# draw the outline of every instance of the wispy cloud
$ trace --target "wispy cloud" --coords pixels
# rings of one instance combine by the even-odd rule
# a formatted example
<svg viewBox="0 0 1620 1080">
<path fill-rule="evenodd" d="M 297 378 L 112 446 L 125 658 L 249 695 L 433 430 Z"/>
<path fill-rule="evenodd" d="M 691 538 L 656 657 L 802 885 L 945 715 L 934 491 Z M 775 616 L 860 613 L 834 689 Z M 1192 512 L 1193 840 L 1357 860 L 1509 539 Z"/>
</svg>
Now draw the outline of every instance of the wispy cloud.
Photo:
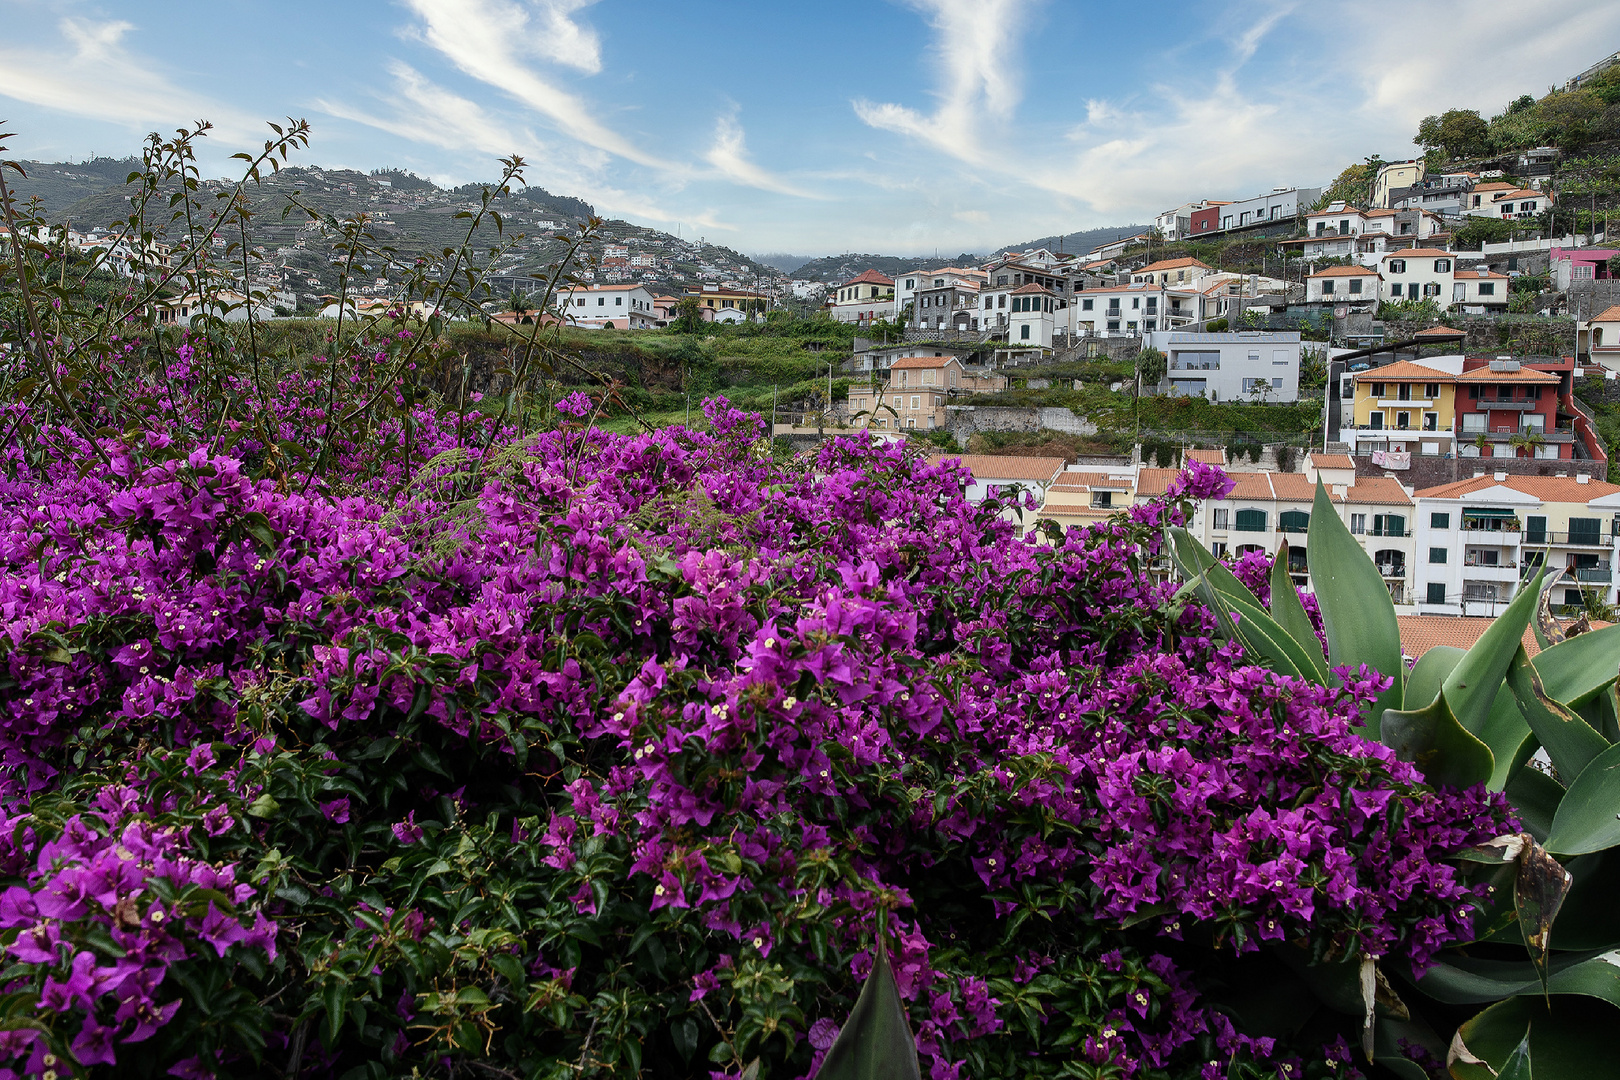
<svg viewBox="0 0 1620 1080">
<path fill-rule="evenodd" d="M 1012 115 L 1021 98 L 1021 69 L 1015 49 L 1035 6 L 1034 0 L 915 0 L 912 5 L 924 13 L 936 34 L 933 49 L 942 66 L 937 108 L 927 115 L 904 105 L 857 100 L 853 103 L 857 116 L 868 125 L 919 139 L 958 159 L 977 164 L 989 157 L 983 142 L 986 121 L 1003 121 Z"/>
<path fill-rule="evenodd" d="M 127 21 L 63 18 L 58 24 L 62 42 L 55 48 L 34 42 L 0 46 L 0 95 L 76 115 L 140 128 L 189 126 L 199 119 L 211 120 L 222 135 L 232 139 L 251 138 L 259 134 L 263 126 L 249 116 L 210 97 L 180 87 L 161 74 L 161 64 L 129 52 L 124 40 L 136 27 Z"/>
<path fill-rule="evenodd" d="M 393 78 L 393 97 L 407 108 L 395 110 L 392 115 L 382 115 L 335 100 L 317 99 L 315 106 L 330 115 L 364 124 L 410 140 L 476 151 L 494 156 L 506 156 L 519 151 L 526 156 L 543 153 L 545 148 L 533 133 L 513 131 L 489 116 L 479 105 L 432 82 L 406 63 L 395 60 L 389 62 L 388 69 Z"/>
<path fill-rule="evenodd" d="M 722 115 L 717 120 L 714 141 L 704 157 L 721 175 L 737 183 L 758 189 L 797 197 L 814 199 L 820 197 L 772 174 L 752 161 L 746 150 L 744 131 L 737 117 L 737 109 Z"/>
<path fill-rule="evenodd" d="M 578 25 L 571 16 L 586 4 L 580 0 L 541 0 L 527 5 L 510 0 L 406 0 L 407 6 L 421 18 L 420 37 L 465 74 L 498 89 L 525 106 L 548 118 L 563 135 L 605 152 L 645 166 L 676 172 L 678 167 L 639 146 L 601 121 L 584 99 L 541 76 L 529 61 L 537 60 L 566 64 L 591 74 L 601 69 L 600 49 L 595 33 Z"/>
</svg>

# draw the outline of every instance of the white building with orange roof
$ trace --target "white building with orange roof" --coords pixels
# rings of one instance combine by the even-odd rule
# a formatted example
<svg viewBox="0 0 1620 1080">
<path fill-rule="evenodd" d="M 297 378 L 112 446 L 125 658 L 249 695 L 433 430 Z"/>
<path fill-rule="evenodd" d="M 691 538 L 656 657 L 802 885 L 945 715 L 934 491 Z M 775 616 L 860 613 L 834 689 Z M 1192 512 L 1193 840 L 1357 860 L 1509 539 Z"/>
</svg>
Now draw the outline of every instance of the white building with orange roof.
<svg viewBox="0 0 1620 1080">
<path fill-rule="evenodd" d="M 1202 295 L 1197 286 L 1177 287 L 1143 283 L 1087 289 L 1072 297 L 1068 324 L 1072 333 L 1102 336 L 1134 336 L 1192 324 L 1206 317 Z M 1224 289 L 1224 283 L 1217 283 L 1211 288 Z"/>
<path fill-rule="evenodd" d="M 1041 518 L 1052 520 L 1065 527 L 1085 527 L 1103 522 L 1131 505 L 1136 487 L 1136 470 L 1132 468 L 1116 469 L 1095 469 L 1077 468 L 1062 472 L 1046 490 Z"/>
<path fill-rule="evenodd" d="M 1381 453 L 1436 455 L 1451 454 L 1455 449 L 1455 398 L 1458 376 L 1435 365 L 1409 361 L 1401 361 L 1353 374 L 1353 402 L 1346 411 L 1345 424 L 1340 433 L 1341 441 L 1351 444 L 1357 454 Z"/>
<path fill-rule="evenodd" d="M 1504 184 L 1494 185 L 1480 185 L 1470 194 L 1469 204 L 1460 212 L 1465 216 L 1504 219 L 1522 219 L 1536 217 L 1553 205 L 1554 199 L 1551 193 Z"/>
<path fill-rule="evenodd" d="M 1421 613 L 1496 616 L 1515 595 L 1521 583 L 1545 562 L 1553 590 L 1553 604 L 1579 608 L 1584 591 L 1606 604 L 1615 605 L 1616 524 L 1620 522 L 1620 487 L 1582 475 L 1534 476 L 1482 471 L 1479 476 L 1415 492 Z"/>
<path fill-rule="evenodd" d="M 1306 302 L 1329 304 L 1377 303 L 1380 298 L 1380 279 L 1377 271 L 1364 266 L 1354 265 L 1328 266 L 1308 276 L 1306 280 Z"/>
<path fill-rule="evenodd" d="M 915 269 L 897 276 L 894 282 L 894 312 L 897 316 L 911 306 L 919 290 L 944 287 L 958 282 L 973 283 L 981 288 L 988 282 L 988 273 L 979 267 L 956 267 L 952 266 L 931 270 Z"/>
<path fill-rule="evenodd" d="M 1003 500 L 1004 505 L 1000 515 L 1019 525 L 1022 532 L 1032 526 L 1044 505 L 1049 491 L 1064 471 L 1065 459 L 1057 457 L 978 455 L 937 455 L 930 458 L 933 463 L 959 461 L 973 476 L 964 493 L 969 502 L 976 505 L 992 498 Z M 1033 513 L 1023 508 L 1023 498 L 1026 494 L 1034 497 L 1036 508 Z"/>
<path fill-rule="evenodd" d="M 866 323 L 890 317 L 894 311 L 895 281 L 875 269 L 868 269 L 831 290 L 826 303 L 827 309 L 837 322 Z"/>
<path fill-rule="evenodd" d="M 1455 257 L 1449 252 L 1440 249 L 1417 247 L 1389 251 L 1380 257 L 1380 273 L 1383 283 L 1383 298 L 1390 301 L 1413 300 L 1433 300 L 1442 310 L 1448 306 L 1453 292 Z"/>
<path fill-rule="evenodd" d="M 1131 284 L 1147 284 L 1173 287 L 1193 285 L 1205 277 L 1217 271 L 1192 256 L 1153 262 L 1131 273 Z"/>
<path fill-rule="evenodd" d="M 1611 370 L 1620 370 L 1620 305 L 1612 305 L 1594 316 L 1585 325 L 1589 357 L 1592 362 Z"/>
<path fill-rule="evenodd" d="M 1507 275 L 1493 271 L 1482 265 L 1475 268 L 1456 271 L 1453 276 L 1452 305 L 1469 314 L 1483 314 L 1489 312 L 1505 313 L 1508 309 L 1511 280 Z"/>
</svg>

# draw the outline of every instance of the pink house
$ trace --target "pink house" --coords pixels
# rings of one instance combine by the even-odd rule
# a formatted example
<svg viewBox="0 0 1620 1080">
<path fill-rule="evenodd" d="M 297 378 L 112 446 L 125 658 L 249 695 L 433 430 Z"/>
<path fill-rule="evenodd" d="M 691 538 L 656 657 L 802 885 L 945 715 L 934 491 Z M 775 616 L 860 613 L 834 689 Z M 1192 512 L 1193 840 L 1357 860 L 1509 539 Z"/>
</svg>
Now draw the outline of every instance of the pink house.
<svg viewBox="0 0 1620 1080">
<path fill-rule="evenodd" d="M 1550 267 L 1555 289 L 1568 290 L 1573 282 L 1610 279 L 1620 275 L 1620 263 L 1610 263 L 1620 254 L 1620 250 L 1603 248 L 1569 248 L 1553 247 L 1550 252 Z"/>
</svg>

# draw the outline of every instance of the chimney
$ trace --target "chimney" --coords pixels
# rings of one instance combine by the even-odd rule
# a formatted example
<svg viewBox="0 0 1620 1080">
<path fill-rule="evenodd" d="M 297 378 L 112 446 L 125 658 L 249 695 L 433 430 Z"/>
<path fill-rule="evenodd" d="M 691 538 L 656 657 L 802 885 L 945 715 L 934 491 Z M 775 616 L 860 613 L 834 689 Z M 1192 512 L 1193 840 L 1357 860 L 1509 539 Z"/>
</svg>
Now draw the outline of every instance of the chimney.
<svg viewBox="0 0 1620 1080">
<path fill-rule="evenodd" d="M 1498 471 L 1493 475 L 1496 482 L 1503 482 L 1507 480 L 1509 474 L 1505 471 Z"/>
<path fill-rule="evenodd" d="M 1590 475 L 1586 473 L 1580 473 L 1575 476 L 1576 482 L 1580 484 L 1589 484 L 1591 479 Z"/>
</svg>

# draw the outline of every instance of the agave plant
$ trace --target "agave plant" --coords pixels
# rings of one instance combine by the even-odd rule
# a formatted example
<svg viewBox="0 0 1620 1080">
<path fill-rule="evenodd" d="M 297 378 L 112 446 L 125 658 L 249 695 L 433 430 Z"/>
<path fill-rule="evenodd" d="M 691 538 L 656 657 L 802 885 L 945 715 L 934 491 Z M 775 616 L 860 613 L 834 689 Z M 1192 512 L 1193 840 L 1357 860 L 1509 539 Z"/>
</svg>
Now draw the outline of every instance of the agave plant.
<svg viewBox="0 0 1620 1080">
<path fill-rule="evenodd" d="M 1364 735 L 1390 747 L 1436 787 L 1483 785 L 1506 796 L 1524 830 L 1459 854 L 1491 888 L 1491 901 L 1476 920 L 1476 939 L 1447 950 L 1437 964 L 1397 991 L 1371 957 L 1283 958 L 1326 1005 L 1365 1015 L 1367 1056 L 1400 1076 L 1423 1077 L 1425 1072 L 1398 1050 L 1402 1041 L 1444 1051 L 1450 1075 L 1465 1080 L 1510 1076 L 1543 1080 L 1610 1075 L 1616 1070 L 1612 1030 L 1620 1000 L 1620 811 L 1620 725 L 1615 680 L 1620 671 L 1620 625 L 1563 639 L 1537 609 L 1545 571 L 1540 571 L 1470 650 L 1436 646 L 1406 669 L 1392 600 L 1372 560 L 1340 520 L 1319 481 L 1307 538 L 1327 648 L 1325 653 L 1279 555 L 1274 564 L 1269 610 L 1184 529 L 1170 528 L 1168 546 L 1185 581 L 1182 596 L 1201 600 L 1256 661 L 1282 674 L 1328 684 L 1341 666 L 1366 665 L 1392 680 L 1364 715 Z M 1521 643 L 1529 627 L 1542 649 L 1532 660 Z"/>
</svg>

